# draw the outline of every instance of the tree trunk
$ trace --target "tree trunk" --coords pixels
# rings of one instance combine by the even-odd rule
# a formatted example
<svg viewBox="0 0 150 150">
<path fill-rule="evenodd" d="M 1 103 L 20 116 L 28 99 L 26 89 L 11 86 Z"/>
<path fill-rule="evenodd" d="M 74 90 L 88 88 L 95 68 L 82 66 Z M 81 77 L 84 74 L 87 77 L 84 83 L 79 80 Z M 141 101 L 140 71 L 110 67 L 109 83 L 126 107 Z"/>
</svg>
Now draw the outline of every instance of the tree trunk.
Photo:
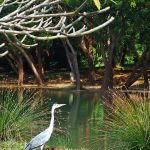
<svg viewBox="0 0 150 150">
<path fill-rule="evenodd" d="M 73 73 L 75 77 L 76 82 L 76 86 L 77 90 L 80 90 L 81 85 L 80 80 L 80 75 L 78 65 L 77 59 L 77 55 L 73 47 L 68 39 L 64 40 L 62 40 L 63 44 L 65 48 L 68 61 L 68 62 L 70 66 L 71 70 Z"/>
<path fill-rule="evenodd" d="M 18 74 L 18 72 L 15 62 L 14 64 L 14 60 L 16 63 L 16 59 L 15 61 L 13 57 L 13 60 L 10 56 L 10 54 L 5 56 L 11 67 L 16 74 Z M 9 53 L 10 53 L 10 52 L 9 51 Z"/>
<path fill-rule="evenodd" d="M 23 85 L 24 75 L 23 61 L 21 55 L 19 55 L 18 60 L 18 77 L 19 75 L 18 80 L 18 85 L 22 86 Z"/>
<path fill-rule="evenodd" d="M 122 53 L 120 55 L 119 63 L 122 67 L 124 64 L 125 60 L 125 56 L 128 48 L 126 43 L 125 43 L 123 48 L 122 49 Z"/>
<path fill-rule="evenodd" d="M 29 60 L 27 60 L 31 68 L 32 69 L 34 74 L 36 78 L 36 81 L 41 85 L 43 85 L 43 79 L 40 73 L 39 73 L 37 68 L 39 67 L 34 64 L 36 64 L 32 55 L 30 54 L 32 53 L 28 53 L 28 54 L 24 51 L 28 57 Z M 27 57 L 25 58 L 27 59 Z M 30 59 L 30 63 L 29 61 Z"/>
<path fill-rule="evenodd" d="M 38 62 L 38 71 L 42 79 L 44 79 L 44 69 L 41 56 L 41 52 L 38 45 L 37 47 L 36 45 L 36 54 Z"/>
<path fill-rule="evenodd" d="M 112 66 L 110 62 L 109 61 L 106 65 L 105 63 L 105 69 L 104 76 L 101 89 L 104 90 L 112 89 L 113 87 L 113 70 Z"/>
<path fill-rule="evenodd" d="M 84 35 L 86 36 L 82 36 L 81 49 L 82 47 L 83 52 L 84 52 L 88 62 L 89 68 L 89 78 L 92 83 L 95 79 L 96 80 L 95 70 L 94 67 L 94 63 L 92 53 L 93 45 L 93 41 L 90 35 Z M 86 45 L 86 39 L 88 43 L 88 48 Z"/>
<path fill-rule="evenodd" d="M 149 89 L 149 81 L 147 71 L 145 71 L 143 72 L 144 82 L 144 89 L 150 90 Z"/>
<path fill-rule="evenodd" d="M 77 90 L 80 90 L 81 86 L 80 79 L 80 75 L 78 66 L 77 55 L 72 45 L 68 39 L 66 41 L 68 45 L 68 46 L 70 49 L 72 53 L 73 58 L 72 56 L 73 62 L 73 66 L 75 74 L 76 82 L 76 86 Z"/>
<path fill-rule="evenodd" d="M 103 38 L 101 37 L 100 43 L 102 55 L 104 61 L 105 67 L 104 77 L 103 80 L 101 89 L 104 90 L 112 89 L 113 87 L 113 56 L 115 44 L 115 39 L 114 35 L 111 35 L 111 40 L 108 42 L 106 42 L 110 44 L 107 45 L 108 51 L 108 56 L 105 55 L 107 55 L 105 50 Z"/>
<path fill-rule="evenodd" d="M 147 77 L 148 79 L 146 71 L 148 67 L 150 59 L 150 53 L 147 49 L 147 52 L 146 49 L 141 58 L 136 64 L 135 69 L 134 67 L 133 71 L 129 76 L 126 82 L 122 88 L 124 89 L 128 89 L 134 82 L 138 80 L 139 77 L 143 75 L 144 77 L 144 82 L 146 83 L 144 83 L 147 87 L 148 88 L 149 86 L 148 81 Z"/>
<path fill-rule="evenodd" d="M 25 51 L 24 49 L 18 46 L 17 47 L 21 52 L 26 59 L 30 66 L 36 78 L 37 82 L 41 85 L 43 85 L 43 82 L 41 77 L 36 68 L 34 63 Z"/>
<path fill-rule="evenodd" d="M 14 71 L 18 76 L 18 85 L 21 86 L 23 85 L 24 76 L 24 72 L 23 63 L 22 56 L 17 53 L 16 52 L 15 54 L 13 49 L 12 52 L 7 55 L 6 58 Z"/>
<path fill-rule="evenodd" d="M 5 33 L 5 35 L 7 39 L 13 46 L 19 50 L 20 50 L 20 51 L 26 59 L 30 66 L 33 71 L 34 74 L 36 78 L 38 83 L 41 85 L 43 85 L 43 82 L 40 76 L 40 75 L 37 70 L 34 64 L 28 55 L 23 48 L 11 41 L 11 40 Z"/>
</svg>

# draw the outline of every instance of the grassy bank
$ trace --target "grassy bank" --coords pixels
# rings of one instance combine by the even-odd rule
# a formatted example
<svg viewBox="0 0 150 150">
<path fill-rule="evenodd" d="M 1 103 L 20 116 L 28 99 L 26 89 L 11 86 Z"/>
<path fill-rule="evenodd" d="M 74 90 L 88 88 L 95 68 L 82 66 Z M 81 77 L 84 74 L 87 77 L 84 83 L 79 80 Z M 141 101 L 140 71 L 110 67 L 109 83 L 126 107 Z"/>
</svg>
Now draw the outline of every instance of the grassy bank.
<svg viewBox="0 0 150 150">
<path fill-rule="evenodd" d="M 106 120 L 105 123 L 105 127 L 107 135 L 107 137 L 111 143 L 111 148 L 117 149 L 118 147 L 122 150 L 127 150 L 125 149 L 134 150 L 150 150 L 150 99 L 146 99 L 145 97 L 139 96 L 138 95 L 128 98 L 123 95 L 116 95 L 114 94 L 113 98 L 113 102 L 111 106 L 108 108 L 110 109 L 109 116 Z"/>
</svg>

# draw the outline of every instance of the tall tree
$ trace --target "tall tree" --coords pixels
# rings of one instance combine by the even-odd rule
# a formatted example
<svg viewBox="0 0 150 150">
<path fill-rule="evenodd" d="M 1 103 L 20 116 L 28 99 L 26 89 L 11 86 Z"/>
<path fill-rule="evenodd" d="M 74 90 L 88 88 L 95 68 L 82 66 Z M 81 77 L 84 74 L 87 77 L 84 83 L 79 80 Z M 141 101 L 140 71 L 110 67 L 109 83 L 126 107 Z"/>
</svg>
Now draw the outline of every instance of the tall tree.
<svg viewBox="0 0 150 150">
<path fill-rule="evenodd" d="M 59 38 L 64 39 L 71 37 L 77 37 L 88 34 L 92 33 L 103 28 L 113 21 L 114 17 L 110 18 L 102 24 L 92 28 L 88 28 L 86 25 L 78 26 L 83 18 L 93 15 L 97 15 L 104 12 L 109 10 L 109 7 L 97 11 L 91 12 L 82 12 L 88 0 L 86 0 L 81 4 L 75 10 L 71 12 L 66 12 L 66 10 L 62 9 L 61 4 L 61 0 L 43 0 L 39 1 L 31 0 L 17 0 L 13 1 L 7 0 L 3 0 L 0 5 L 0 33 L 7 37 L 8 41 L 12 43 L 21 53 L 24 56 L 31 67 L 39 84 L 43 84 L 42 80 L 41 73 L 39 72 L 31 58 L 28 55 L 25 49 L 30 47 L 37 46 L 36 40 L 51 40 Z M 27 44 L 26 39 L 30 39 L 34 43 Z M 1 47 L 6 46 L 2 42 Z M 13 36 L 13 40 L 11 40 L 10 36 Z M 2 56 L 7 53 L 7 51 L 1 55 Z M 97 2 L 95 6 L 99 7 Z M 69 19 L 72 17 L 74 19 Z M 21 61 L 18 62 L 22 63 Z"/>
<path fill-rule="evenodd" d="M 147 31 L 149 25 L 147 22 L 149 17 L 148 12 L 148 8 L 147 10 L 148 3 L 144 3 L 147 1 L 141 0 L 134 0 L 136 1 L 130 0 L 127 1 L 123 0 L 116 0 L 116 4 L 112 4 L 108 1 L 107 0 L 105 4 L 102 5 L 106 5 L 111 4 L 112 8 L 110 13 L 114 15 L 115 17 L 115 21 L 108 27 L 100 31 L 100 50 L 102 54 L 105 67 L 104 78 L 103 77 L 102 89 L 105 90 L 110 89 L 108 88 L 113 88 L 113 68 L 115 64 L 116 64 L 118 60 L 122 59 L 122 61 L 125 60 L 127 53 L 128 53 L 132 54 L 133 58 L 135 58 L 135 63 L 137 63 L 137 56 L 135 57 L 135 54 L 138 54 L 139 49 L 136 48 L 139 43 L 143 48 L 140 51 L 140 52 L 147 47 L 146 44 L 148 40 L 147 36 L 148 32 L 144 32 Z M 142 34 L 143 39 L 143 43 L 140 38 Z M 131 54 L 129 57 L 131 58 Z M 118 59 L 115 58 L 120 58 Z"/>
</svg>

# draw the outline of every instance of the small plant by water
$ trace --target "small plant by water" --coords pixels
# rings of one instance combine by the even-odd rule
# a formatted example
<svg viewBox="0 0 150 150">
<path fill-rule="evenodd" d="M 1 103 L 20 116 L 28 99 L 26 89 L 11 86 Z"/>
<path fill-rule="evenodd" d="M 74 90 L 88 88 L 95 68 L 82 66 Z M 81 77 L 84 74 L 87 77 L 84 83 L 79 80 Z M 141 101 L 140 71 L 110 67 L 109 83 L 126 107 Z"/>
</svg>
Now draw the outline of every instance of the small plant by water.
<svg viewBox="0 0 150 150">
<path fill-rule="evenodd" d="M 30 92 L 24 93 L 19 93 L 22 91 L 14 90 L 4 89 L 0 91 L 0 141 L 4 141 L 17 140 L 15 141 L 27 140 L 41 128 L 46 124 L 45 119 L 46 121 L 47 112 L 41 108 L 41 106 L 39 102 L 39 96 Z"/>
<path fill-rule="evenodd" d="M 105 128 L 107 135 L 108 138 L 111 144 L 111 147 L 114 147 L 114 149 L 118 149 L 122 150 L 126 149 L 135 150 L 150 150 L 150 99 L 143 98 L 140 96 L 132 96 L 129 98 L 124 97 L 126 96 L 122 96 L 116 95 L 114 93 L 113 100 L 113 104 L 108 108 L 110 109 L 108 118 L 106 120 L 105 124 Z"/>
</svg>

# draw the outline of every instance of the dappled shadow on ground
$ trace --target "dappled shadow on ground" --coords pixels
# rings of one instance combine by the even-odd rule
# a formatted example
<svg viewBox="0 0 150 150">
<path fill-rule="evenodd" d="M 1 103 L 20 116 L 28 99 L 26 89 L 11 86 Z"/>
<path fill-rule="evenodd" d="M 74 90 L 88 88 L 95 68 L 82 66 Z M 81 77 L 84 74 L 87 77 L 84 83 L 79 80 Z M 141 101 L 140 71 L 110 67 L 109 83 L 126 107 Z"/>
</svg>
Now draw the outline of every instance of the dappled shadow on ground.
<svg viewBox="0 0 150 150">
<path fill-rule="evenodd" d="M 65 70 L 58 70 L 60 71 L 55 71 L 45 72 L 45 80 L 43 85 L 41 86 L 37 84 L 34 76 L 30 74 L 26 74 L 23 86 L 25 88 L 41 88 L 60 89 L 76 89 L 75 84 L 76 83 L 72 83 L 70 79 L 70 72 Z M 83 70 L 80 72 L 81 82 L 84 90 L 85 89 L 99 89 L 101 86 L 103 78 L 104 70 L 102 69 L 97 69 L 96 72 L 96 80 L 92 82 L 89 80 L 89 76 L 88 75 L 87 70 Z M 9 73 L 1 73 L 0 76 L 0 87 L 11 87 L 9 88 L 19 87 L 17 81 L 17 76 L 11 72 Z M 120 88 L 123 86 L 127 79 L 129 75 L 132 71 L 131 69 L 121 70 L 115 69 L 114 72 L 114 87 L 116 88 Z M 133 84 L 131 88 L 134 89 L 142 89 L 143 87 L 143 78 L 141 77 Z"/>
</svg>

